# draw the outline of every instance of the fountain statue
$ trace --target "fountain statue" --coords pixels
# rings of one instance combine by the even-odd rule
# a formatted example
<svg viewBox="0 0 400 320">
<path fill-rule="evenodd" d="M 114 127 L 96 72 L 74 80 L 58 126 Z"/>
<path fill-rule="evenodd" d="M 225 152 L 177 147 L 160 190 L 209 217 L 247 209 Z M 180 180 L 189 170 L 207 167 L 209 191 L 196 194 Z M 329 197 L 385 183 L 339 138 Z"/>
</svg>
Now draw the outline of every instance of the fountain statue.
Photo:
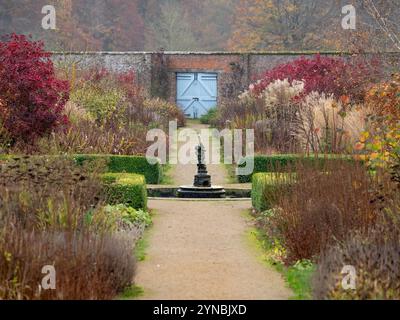
<svg viewBox="0 0 400 320">
<path fill-rule="evenodd" d="M 202 143 L 200 142 L 198 146 L 196 146 L 196 153 L 198 161 L 197 168 L 197 174 L 195 175 L 194 182 L 194 186 L 199 187 L 211 187 L 211 177 L 212 176 L 208 175 L 207 168 L 204 162 L 205 158 L 205 149 Z"/>
<path fill-rule="evenodd" d="M 205 149 L 203 144 L 202 144 L 199 135 L 199 144 L 195 147 L 196 151 L 197 161 L 197 173 L 194 177 L 194 182 L 192 186 L 182 186 L 177 190 L 178 197 L 187 198 L 221 198 L 225 197 L 225 191 L 223 187 L 219 186 L 212 186 L 211 181 L 211 177 L 208 173 L 207 168 L 205 162 Z"/>
</svg>

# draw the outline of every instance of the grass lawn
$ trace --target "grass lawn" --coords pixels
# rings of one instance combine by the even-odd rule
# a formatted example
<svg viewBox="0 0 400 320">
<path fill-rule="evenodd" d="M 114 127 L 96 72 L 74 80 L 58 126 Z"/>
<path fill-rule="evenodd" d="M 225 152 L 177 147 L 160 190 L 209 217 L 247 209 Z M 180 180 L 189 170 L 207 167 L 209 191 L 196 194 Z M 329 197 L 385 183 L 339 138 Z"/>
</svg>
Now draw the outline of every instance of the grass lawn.
<svg viewBox="0 0 400 320">
<path fill-rule="evenodd" d="M 288 286 L 293 292 L 292 300 L 308 300 L 312 298 L 311 289 L 311 282 L 314 270 L 315 270 L 315 265 L 308 261 L 302 261 L 290 266 L 286 266 L 281 262 L 275 258 L 280 249 L 272 246 L 270 239 L 258 228 L 254 227 L 249 231 L 248 238 L 251 243 L 259 248 L 262 252 L 261 260 L 269 267 L 272 267 L 282 274 Z M 251 218 L 254 222 L 254 217 L 247 212 L 246 213 L 246 217 Z"/>
<path fill-rule="evenodd" d="M 118 298 L 118 300 L 129 300 L 136 299 L 143 295 L 144 293 L 144 289 L 141 287 L 136 285 L 132 285 L 124 290 L 124 291 Z"/>
<path fill-rule="evenodd" d="M 163 172 L 160 184 L 163 185 L 171 185 L 173 184 L 173 180 L 171 176 L 171 170 L 172 166 L 169 164 L 164 164 L 162 167 L 162 172 Z"/>
</svg>

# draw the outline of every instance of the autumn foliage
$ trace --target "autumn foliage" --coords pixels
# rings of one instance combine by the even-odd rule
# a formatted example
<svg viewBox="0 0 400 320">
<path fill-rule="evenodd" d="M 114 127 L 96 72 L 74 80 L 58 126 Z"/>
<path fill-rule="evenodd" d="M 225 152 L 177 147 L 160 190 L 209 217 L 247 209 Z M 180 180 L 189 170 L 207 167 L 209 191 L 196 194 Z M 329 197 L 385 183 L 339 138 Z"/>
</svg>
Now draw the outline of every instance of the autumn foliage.
<svg viewBox="0 0 400 320">
<path fill-rule="evenodd" d="M 396 119 L 400 119 L 400 74 L 395 74 L 390 81 L 384 82 L 376 85 L 369 90 L 366 96 L 366 103 L 370 105 L 373 109 L 375 114 L 382 115 L 386 115 L 391 116 Z"/>
<path fill-rule="evenodd" d="M 366 91 L 371 82 L 380 77 L 380 70 L 378 61 L 367 61 L 361 58 L 347 59 L 322 56 L 319 54 L 311 58 L 302 57 L 286 64 L 281 64 L 274 68 L 266 72 L 260 81 L 254 85 L 254 92 L 262 92 L 268 85 L 276 80 L 282 80 L 287 79 L 291 82 L 296 80 L 305 82 L 304 94 L 308 94 L 314 91 L 319 93 L 332 94 L 337 98 L 344 96 L 348 96 L 357 101 L 363 100 Z"/>
<path fill-rule="evenodd" d="M 32 142 L 37 138 L 49 132 L 56 127 L 66 123 L 67 119 L 62 113 L 69 94 L 68 83 L 56 78 L 53 64 L 50 58 L 50 53 L 44 51 L 42 42 L 35 42 L 22 35 L 13 34 L 0 44 L 0 121 L 11 138 L 13 143 L 20 141 L 25 142 Z"/>
<path fill-rule="evenodd" d="M 390 80 L 377 85 L 370 89 L 366 97 L 366 102 L 372 109 L 374 113 L 369 116 L 369 126 L 362 134 L 355 148 L 364 152 L 368 161 L 371 166 L 376 166 L 390 169 L 394 180 L 400 183 L 400 75 L 395 73 Z"/>
</svg>

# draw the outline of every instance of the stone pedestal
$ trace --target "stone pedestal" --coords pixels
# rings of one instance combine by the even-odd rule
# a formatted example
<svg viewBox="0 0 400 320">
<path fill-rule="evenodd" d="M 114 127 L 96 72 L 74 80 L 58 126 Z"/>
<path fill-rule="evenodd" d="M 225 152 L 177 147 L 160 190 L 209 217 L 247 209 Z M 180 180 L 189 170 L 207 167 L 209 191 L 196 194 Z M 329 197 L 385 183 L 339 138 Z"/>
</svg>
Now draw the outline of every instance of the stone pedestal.
<svg viewBox="0 0 400 320">
<path fill-rule="evenodd" d="M 206 173 L 202 174 L 197 174 L 194 179 L 194 183 L 193 186 L 198 187 L 211 187 L 211 176 Z"/>
<path fill-rule="evenodd" d="M 221 198 L 225 197 L 225 191 L 223 187 L 219 186 L 212 186 L 211 181 L 211 176 L 208 174 L 206 166 L 204 163 L 204 154 L 205 152 L 204 147 L 201 142 L 196 148 L 196 152 L 198 157 L 197 171 L 198 171 L 194 178 L 194 182 L 192 186 L 182 186 L 178 189 L 177 193 L 178 197 L 185 198 Z"/>
</svg>

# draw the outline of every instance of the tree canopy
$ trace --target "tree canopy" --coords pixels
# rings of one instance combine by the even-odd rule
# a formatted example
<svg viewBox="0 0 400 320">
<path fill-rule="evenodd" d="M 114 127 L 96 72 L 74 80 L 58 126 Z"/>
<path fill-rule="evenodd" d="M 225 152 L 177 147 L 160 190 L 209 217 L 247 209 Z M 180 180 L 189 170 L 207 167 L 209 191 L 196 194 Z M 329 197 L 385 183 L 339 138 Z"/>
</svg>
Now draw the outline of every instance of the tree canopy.
<svg viewBox="0 0 400 320">
<path fill-rule="evenodd" d="M 13 33 L 22 34 L 31 34 L 33 38 L 45 40 L 47 49 L 56 50 L 97 50 L 114 51 L 157 50 L 161 48 L 168 50 L 200 50 L 204 51 L 219 50 L 347 50 L 400 50 L 400 33 L 398 0 L 218 0 L 53 0 L 57 15 L 57 30 L 44 30 L 41 26 L 43 6 L 49 3 L 45 0 L 15 0 L 13 1 L 0 1 L 0 35 Z M 343 5 L 353 4 L 356 10 L 357 26 L 356 30 L 346 30 L 342 29 Z"/>
</svg>

